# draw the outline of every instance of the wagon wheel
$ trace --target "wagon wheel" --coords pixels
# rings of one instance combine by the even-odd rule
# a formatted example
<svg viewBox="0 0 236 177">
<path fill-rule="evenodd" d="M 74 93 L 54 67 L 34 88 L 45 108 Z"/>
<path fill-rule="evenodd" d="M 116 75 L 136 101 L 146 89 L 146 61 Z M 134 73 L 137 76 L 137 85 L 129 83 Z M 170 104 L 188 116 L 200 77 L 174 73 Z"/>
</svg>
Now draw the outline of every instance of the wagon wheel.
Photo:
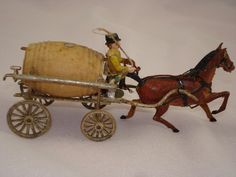
<svg viewBox="0 0 236 177">
<path fill-rule="evenodd" d="M 95 102 L 82 102 L 82 105 L 88 109 L 93 110 L 97 108 L 97 103 Z M 87 100 L 93 99 L 92 98 L 92 96 L 83 96 L 82 99 Z M 105 104 L 100 104 L 99 109 L 101 109 L 105 107 L 107 105 Z"/>
<path fill-rule="evenodd" d="M 33 98 L 33 100 L 35 100 L 41 103 L 42 105 L 47 106 L 51 105 L 54 101 L 54 99 L 46 98 Z M 20 82 L 19 84 L 20 86 L 20 90 L 22 94 L 29 92 L 28 91 L 28 86 L 27 86 Z M 40 95 L 44 96 L 48 96 L 45 94 L 40 94 Z M 35 92 L 33 89 L 33 94 Z M 25 97 L 24 99 L 26 99 Z M 28 97 L 27 99 L 29 99 Z"/>
<path fill-rule="evenodd" d="M 90 112 L 85 115 L 81 123 L 81 130 L 84 135 L 91 140 L 96 141 L 103 141 L 111 137 L 115 132 L 116 128 L 116 124 L 115 120 L 111 114 L 105 111 L 101 110 L 96 110 Z"/>
<path fill-rule="evenodd" d="M 39 103 L 35 101 L 29 100 L 25 100 L 17 103 L 12 106 L 9 110 L 7 116 L 7 121 L 10 128 L 14 133 L 22 137 L 29 138 L 34 138 L 40 136 L 46 132 L 47 132 L 51 125 L 51 117 L 49 112 L 46 107 Z"/>
<path fill-rule="evenodd" d="M 42 105 L 47 106 L 51 105 L 54 101 L 54 99 L 46 98 L 34 98 L 34 100 L 39 101 Z"/>
</svg>

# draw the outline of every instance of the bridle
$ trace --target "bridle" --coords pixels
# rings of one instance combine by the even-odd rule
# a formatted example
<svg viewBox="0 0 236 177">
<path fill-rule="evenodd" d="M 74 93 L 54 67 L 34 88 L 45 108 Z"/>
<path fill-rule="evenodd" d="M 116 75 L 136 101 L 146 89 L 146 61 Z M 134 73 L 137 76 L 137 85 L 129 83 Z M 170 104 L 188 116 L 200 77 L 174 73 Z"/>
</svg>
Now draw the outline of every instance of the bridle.
<svg viewBox="0 0 236 177">
<path fill-rule="evenodd" d="M 233 66 L 233 64 L 232 62 L 228 65 L 227 61 L 229 60 L 229 56 L 226 50 L 224 51 L 224 55 L 220 62 L 215 66 L 218 68 L 223 65 L 224 66 L 228 67 L 226 68 L 229 69 Z"/>
</svg>

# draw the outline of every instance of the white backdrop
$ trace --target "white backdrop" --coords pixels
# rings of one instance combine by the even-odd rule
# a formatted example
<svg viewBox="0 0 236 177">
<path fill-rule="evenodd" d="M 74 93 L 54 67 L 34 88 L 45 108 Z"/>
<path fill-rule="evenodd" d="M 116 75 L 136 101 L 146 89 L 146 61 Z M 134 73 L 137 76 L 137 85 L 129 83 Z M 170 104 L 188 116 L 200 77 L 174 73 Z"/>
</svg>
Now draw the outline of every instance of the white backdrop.
<svg viewBox="0 0 236 177">
<path fill-rule="evenodd" d="M 230 177 L 236 176 L 236 129 L 235 108 L 236 104 L 235 71 L 230 74 L 218 69 L 213 84 L 213 90 L 217 91 L 229 90 L 231 94 L 226 111 L 215 116 L 218 121 L 214 123 L 209 122 L 204 113 L 200 108 L 193 109 L 171 107 L 164 116 L 181 130 L 176 134 L 151 119 L 155 111 L 151 109 L 138 109 L 134 118 L 129 120 L 119 120 L 120 115 L 127 112 L 129 107 L 125 105 L 111 105 L 104 109 L 113 114 L 117 122 L 117 130 L 115 135 L 109 140 L 99 143 L 92 142 L 84 137 L 80 131 L 80 121 L 88 111 L 78 103 L 58 102 L 49 107 L 53 120 L 52 127 L 48 133 L 36 139 L 24 139 L 17 136 L 9 130 L 6 120 L 6 114 L 10 106 L 20 99 L 12 97 L 19 89 L 15 83 L 10 80 L 0 82 L 1 103 L 0 108 L 0 176 L 9 177 L 55 177 L 90 177 L 94 176 L 101 177 L 107 176 L 128 177 L 196 177 L 200 176 L 217 177 L 225 176 Z M 231 58 L 235 62 L 236 54 L 236 0 L 177 0 L 143 0 L 129 1 L 121 0 L 117 1 L 109 0 L 92 1 L 72 0 L 20 0 L 0 0 L 0 56 L 1 62 L 0 77 L 9 72 L 9 65 L 22 65 L 24 53 L 19 48 L 33 42 L 55 40 L 78 43 L 89 47 L 105 54 L 104 37 L 91 32 L 94 28 L 103 27 L 113 32 L 117 32 L 122 40 L 122 45 L 131 58 L 135 59 L 136 63 L 142 67 L 140 74 L 142 77 L 155 74 L 180 74 L 195 66 L 200 59 L 213 50 L 223 41 Z M 221 99 L 211 104 L 211 108 L 218 108 L 221 103 Z M 127 98 L 137 96 L 126 94 Z"/>
</svg>

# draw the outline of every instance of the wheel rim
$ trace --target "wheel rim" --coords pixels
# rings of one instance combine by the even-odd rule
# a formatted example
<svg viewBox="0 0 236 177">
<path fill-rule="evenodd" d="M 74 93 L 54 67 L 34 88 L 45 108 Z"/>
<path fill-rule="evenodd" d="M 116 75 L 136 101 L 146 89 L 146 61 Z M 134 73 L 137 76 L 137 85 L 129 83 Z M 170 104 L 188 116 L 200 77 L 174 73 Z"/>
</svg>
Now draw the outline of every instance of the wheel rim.
<svg viewBox="0 0 236 177">
<path fill-rule="evenodd" d="M 84 135 L 91 140 L 96 141 L 103 141 L 111 137 L 115 132 L 116 128 L 116 124 L 115 120 L 111 114 L 105 111 L 99 110 L 95 110 L 97 111 L 92 111 L 86 114 L 83 119 L 81 123 L 81 130 Z"/>
<path fill-rule="evenodd" d="M 25 100 L 27 101 L 22 101 L 15 104 L 9 109 L 7 116 L 7 121 L 10 128 L 14 133 L 22 137 L 29 138 L 34 138 L 39 136 L 47 132 L 51 125 L 51 117 L 49 112 L 44 106 L 39 103 L 35 101 L 29 100 Z"/>
</svg>

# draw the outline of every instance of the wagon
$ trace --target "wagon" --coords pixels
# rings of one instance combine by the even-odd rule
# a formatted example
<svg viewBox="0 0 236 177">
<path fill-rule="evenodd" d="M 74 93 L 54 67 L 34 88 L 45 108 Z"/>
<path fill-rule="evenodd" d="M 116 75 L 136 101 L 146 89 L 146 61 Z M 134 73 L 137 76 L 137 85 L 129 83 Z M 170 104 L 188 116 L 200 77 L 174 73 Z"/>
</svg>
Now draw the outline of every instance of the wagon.
<svg viewBox="0 0 236 177">
<path fill-rule="evenodd" d="M 20 74 L 22 68 L 19 66 L 11 66 L 13 73 L 5 74 L 4 79 L 11 77 L 19 85 L 20 91 L 13 96 L 23 98 L 23 100 L 14 104 L 9 110 L 7 114 L 7 120 L 9 128 L 16 134 L 22 137 L 29 138 L 34 138 L 42 135 L 48 131 L 51 126 L 51 116 L 47 107 L 56 100 L 81 102 L 84 106 L 90 110 L 82 119 L 80 127 L 83 134 L 84 135 L 91 140 L 96 141 L 103 141 L 113 136 L 116 130 L 116 122 L 113 116 L 109 112 L 102 110 L 107 104 L 117 103 L 133 105 L 142 107 L 153 108 L 160 106 L 166 103 L 168 97 L 177 92 L 185 94 L 188 96 L 195 97 L 183 89 L 174 89 L 167 93 L 158 103 L 149 105 L 123 98 L 111 98 L 107 97 L 106 92 L 111 89 L 115 90 L 119 90 L 116 85 L 107 83 L 100 73 L 103 73 L 104 67 L 99 68 L 103 71 L 98 71 L 99 74 L 95 80 L 88 80 L 70 79 L 51 75 L 47 73 L 45 74 L 40 74 L 33 64 L 28 73 L 26 68 L 29 66 L 29 62 L 27 65 L 27 51 L 26 54 L 22 74 Z M 70 92 L 66 93 L 66 89 L 73 90 L 74 88 L 76 94 L 80 88 L 80 93 L 73 95 Z M 91 74 L 92 71 L 86 70 L 87 74 Z M 40 47 L 41 54 L 45 48 Z M 49 88 L 53 88 L 53 92 L 50 92 Z M 67 44 L 66 49 L 72 46 Z M 104 66 L 105 59 L 102 62 L 102 66 Z M 94 58 L 98 57 L 96 52 Z M 32 57 L 37 57 L 35 53 Z M 91 49 L 87 50 L 91 53 Z M 24 48 L 22 49 L 26 50 L 28 49 Z"/>
</svg>

